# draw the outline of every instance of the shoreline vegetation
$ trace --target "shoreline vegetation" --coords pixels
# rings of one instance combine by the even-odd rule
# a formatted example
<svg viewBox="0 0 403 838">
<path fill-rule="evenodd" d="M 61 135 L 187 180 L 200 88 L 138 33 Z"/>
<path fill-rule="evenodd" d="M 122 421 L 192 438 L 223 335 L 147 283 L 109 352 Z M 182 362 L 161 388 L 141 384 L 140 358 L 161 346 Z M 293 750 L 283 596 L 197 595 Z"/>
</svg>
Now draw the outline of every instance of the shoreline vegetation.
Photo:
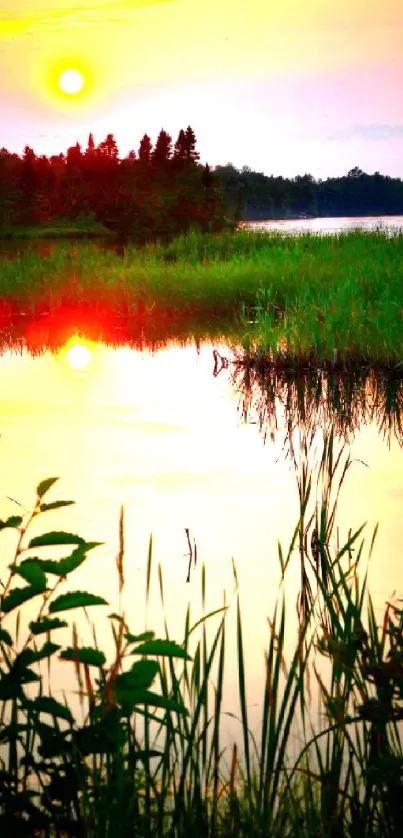
<svg viewBox="0 0 403 838">
<path fill-rule="evenodd" d="M 27 316 L 34 322 L 40 318 L 44 329 L 59 317 L 74 327 L 92 331 L 111 318 L 121 318 L 121 325 L 129 323 L 132 337 L 175 336 L 175 329 L 189 336 L 198 332 L 198 324 L 227 340 L 243 353 L 246 361 L 261 368 L 299 370 L 321 369 L 346 371 L 369 368 L 392 371 L 399 377 L 403 370 L 403 235 L 399 230 L 393 233 L 352 231 L 332 236 L 305 234 L 293 237 L 242 229 L 215 234 L 191 231 L 168 242 L 157 241 L 140 246 L 132 244 L 119 248 L 87 243 L 47 245 L 0 257 L 0 328 L 26 328 Z"/>
<path fill-rule="evenodd" d="M 288 178 L 269 176 L 253 171 L 245 165 L 240 171 L 231 164 L 224 166 L 217 166 L 215 170 L 229 205 L 234 207 L 235 214 L 244 220 L 252 221 L 300 218 L 357 216 L 397 215 L 403 213 L 403 179 L 381 175 L 378 171 L 371 175 L 362 171 L 359 167 L 354 167 L 345 176 L 317 180 L 310 174 Z"/>
<path fill-rule="evenodd" d="M 138 150 L 133 149 L 122 159 L 113 132 L 97 145 L 91 132 L 85 150 L 78 142 L 62 153 L 49 156 L 39 155 L 27 144 L 21 156 L 0 147 L 0 239 L 32 237 L 57 236 L 89 237 L 96 234 L 111 234 L 140 243 L 160 238 L 167 241 L 191 229 L 218 232 L 227 228 L 233 229 L 241 221 L 249 220 L 403 214 L 403 181 L 375 172 L 372 176 L 355 167 L 342 177 L 317 180 L 310 174 L 288 178 L 268 176 L 244 166 L 240 171 L 230 163 L 213 167 L 200 164 L 196 135 L 190 125 L 179 131 L 176 141 L 162 128 L 154 143 L 148 134 L 143 134 Z"/>
<path fill-rule="evenodd" d="M 159 587 L 166 634 L 161 637 L 132 623 L 133 614 L 113 613 L 97 592 L 77 591 L 69 578 L 97 546 L 68 531 L 42 530 L 31 536 L 31 523 L 73 502 L 53 499 L 56 477 L 40 482 L 32 511 L 1 521 L 1 529 L 15 533 L 15 547 L 7 577 L 3 574 L 0 608 L 0 833 L 27 838 L 111 838 L 190 838 L 314 838 L 400 838 L 403 815 L 402 681 L 403 613 L 400 600 L 389 602 L 379 619 L 368 589 L 362 526 L 343 542 L 336 533 L 338 499 L 352 461 L 341 448 L 336 450 L 333 431 L 328 427 L 316 464 L 309 457 L 314 435 L 300 437 L 301 460 L 294 461 L 300 514 L 288 547 L 278 545 L 281 581 L 274 611 L 269 617 L 259 700 L 262 708 L 259 730 L 250 733 L 248 671 L 244 648 L 245 625 L 242 616 L 242 593 L 237 584 L 234 602 L 223 599 L 211 613 L 205 610 L 206 570 L 199 567 L 202 610 L 195 620 L 184 602 L 184 638 L 173 640 L 169 632 L 161 569 L 153 567 L 151 539 L 146 570 L 145 605 L 155 584 Z M 236 705 L 231 710 L 239 721 L 239 740 L 224 745 L 221 733 L 227 710 L 223 686 L 228 664 L 225 648 L 232 630 L 236 635 Z M 55 665 L 74 668 L 80 712 L 77 716 L 59 680 L 54 694 L 51 677 Z M 296 608 L 286 600 L 288 574 L 301 574 L 294 642 L 289 652 L 289 616 Z M 85 610 L 91 635 L 91 615 L 95 606 L 100 615 L 93 641 L 84 646 L 75 621 Z M 119 597 L 124 589 L 125 526 L 122 508 L 116 566 Z M 109 660 L 101 648 L 99 620 L 112 632 L 113 646 Z M 29 602 L 30 621 L 23 619 Z M 368 547 L 372 554 L 376 530 Z M 228 615 L 234 610 L 233 628 Z"/>
<path fill-rule="evenodd" d="M 195 132 L 189 127 L 180 130 L 176 141 L 162 128 L 154 144 L 147 134 L 142 137 L 138 151 L 132 150 L 124 159 L 120 158 L 116 141 L 112 133 L 96 146 L 92 133 L 88 138 L 87 149 L 82 149 L 79 143 L 67 149 L 66 154 L 39 156 L 27 145 L 21 156 L 0 148 L 0 234 L 12 237 L 27 228 L 49 227 L 78 228 L 82 235 L 101 225 L 116 236 L 130 238 L 139 243 L 162 237 L 169 239 L 192 228 L 217 231 L 234 225 L 235 219 L 220 187 L 218 178 L 208 165 L 200 165 Z"/>
<path fill-rule="evenodd" d="M 104 238 L 109 239 L 114 238 L 114 233 L 103 224 L 90 215 L 81 217 L 73 220 L 65 219 L 61 217 L 57 219 L 29 225 L 21 225 L 10 228 L 6 228 L 0 229 L 0 242 L 7 243 L 7 241 L 45 239 L 79 239 Z"/>
</svg>

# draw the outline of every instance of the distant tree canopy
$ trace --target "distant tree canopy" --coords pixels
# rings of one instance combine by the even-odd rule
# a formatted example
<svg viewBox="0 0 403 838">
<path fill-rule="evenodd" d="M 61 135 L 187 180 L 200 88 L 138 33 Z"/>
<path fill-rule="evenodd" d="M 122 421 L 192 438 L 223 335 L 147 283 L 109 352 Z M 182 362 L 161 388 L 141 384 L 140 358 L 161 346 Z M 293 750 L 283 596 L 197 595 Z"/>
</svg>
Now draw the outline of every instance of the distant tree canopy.
<svg viewBox="0 0 403 838">
<path fill-rule="evenodd" d="M 308 216 L 342 216 L 390 214 L 403 214 L 403 183 L 401 179 L 382 175 L 378 172 L 372 175 L 367 174 L 357 167 L 350 170 L 346 176 L 324 180 L 315 180 L 312 175 L 307 174 L 290 179 L 265 175 L 244 167 L 240 171 L 230 163 L 224 166 L 217 166 L 215 170 L 228 203 L 238 217 L 251 220 Z"/>
<path fill-rule="evenodd" d="M 60 219 L 74 220 L 90 214 L 116 233 L 143 239 L 175 235 L 195 226 L 205 230 L 220 230 L 229 223 L 227 203 L 224 198 L 216 175 L 206 166 L 200 165 L 195 133 L 189 125 L 186 130 L 181 130 L 175 143 L 165 130 L 161 130 L 154 145 L 150 137 L 144 133 L 137 151 L 131 150 L 125 158 L 120 158 L 116 140 L 111 132 L 97 147 L 90 132 L 86 150 L 77 143 L 69 148 L 65 154 L 37 156 L 28 145 L 21 156 L 0 147 L 0 230 L 22 225 L 43 224 Z"/>
</svg>

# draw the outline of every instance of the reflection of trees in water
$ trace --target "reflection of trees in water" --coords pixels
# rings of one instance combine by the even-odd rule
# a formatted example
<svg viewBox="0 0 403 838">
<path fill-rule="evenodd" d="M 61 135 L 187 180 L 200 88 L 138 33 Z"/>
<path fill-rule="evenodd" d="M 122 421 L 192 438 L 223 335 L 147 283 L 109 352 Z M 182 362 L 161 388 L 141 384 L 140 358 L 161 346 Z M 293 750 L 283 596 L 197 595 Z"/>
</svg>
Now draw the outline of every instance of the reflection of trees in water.
<svg viewBox="0 0 403 838">
<path fill-rule="evenodd" d="M 296 374 L 288 370 L 266 370 L 245 360 L 231 363 L 231 379 L 239 394 L 239 410 L 245 422 L 257 423 L 265 439 L 269 436 L 273 439 L 277 432 L 285 431 L 286 439 L 291 440 L 296 428 L 311 430 L 331 424 L 334 429 L 335 436 L 349 443 L 356 431 L 364 425 L 374 424 L 389 446 L 393 437 L 403 446 L 402 414 L 403 410 L 403 378 L 401 373 L 379 373 L 375 370 L 362 370 L 351 373 L 314 371 Z"/>
<path fill-rule="evenodd" d="M 125 311 L 115 311 L 107 304 L 100 301 L 89 303 L 66 304 L 62 302 L 52 310 L 46 309 L 40 313 L 16 312 L 9 306 L 3 305 L 0 298 L 0 355 L 6 351 L 21 352 L 26 350 L 33 355 L 59 351 L 73 336 L 101 343 L 117 348 L 123 346 L 137 350 L 153 352 L 164 348 L 170 343 L 175 342 L 179 345 L 193 343 L 199 349 L 203 341 L 221 340 L 226 333 L 230 336 L 234 325 L 231 319 L 225 321 L 222 317 L 202 316 L 198 312 L 159 308 L 154 304 L 147 306 L 141 298 L 137 305 Z"/>
</svg>

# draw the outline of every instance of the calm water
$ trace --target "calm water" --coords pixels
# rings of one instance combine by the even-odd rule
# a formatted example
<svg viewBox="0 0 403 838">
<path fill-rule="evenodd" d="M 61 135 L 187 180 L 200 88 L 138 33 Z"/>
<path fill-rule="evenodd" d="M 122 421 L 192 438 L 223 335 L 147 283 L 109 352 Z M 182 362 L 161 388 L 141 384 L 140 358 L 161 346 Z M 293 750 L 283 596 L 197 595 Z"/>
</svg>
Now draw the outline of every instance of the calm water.
<svg viewBox="0 0 403 838">
<path fill-rule="evenodd" d="M 20 511 L 14 500 L 29 509 L 37 482 L 47 476 L 60 475 L 60 481 L 51 498 L 75 499 L 77 506 L 45 515 L 38 530 L 64 528 L 104 543 L 72 577 L 71 587 L 98 593 L 111 603 L 108 609 L 96 609 L 97 625 L 106 627 L 105 615 L 119 606 L 115 562 L 120 504 L 124 504 L 126 520 L 126 592 L 122 600 L 132 631 L 144 630 L 145 571 L 149 537 L 152 532 L 155 564 L 153 589 L 147 627 L 163 631 L 156 573 L 157 562 L 162 564 L 165 586 L 165 603 L 172 636 L 181 642 L 187 601 L 191 600 L 194 620 L 200 616 L 200 564 L 207 565 L 207 607 L 221 607 L 224 588 L 230 605 L 235 601 L 232 558 L 236 564 L 241 592 L 248 671 L 248 699 L 258 718 L 263 673 L 263 653 L 279 580 L 277 538 L 287 547 L 297 520 L 298 500 L 294 467 L 286 451 L 290 401 L 281 387 L 275 404 L 275 423 L 257 381 L 246 390 L 230 363 L 214 376 L 214 347 L 225 357 L 231 357 L 227 348 L 209 345 L 180 347 L 171 345 L 155 354 L 95 346 L 88 368 L 80 372 L 70 367 L 65 351 L 33 358 L 26 353 L 9 352 L 0 357 L 0 518 Z M 348 434 L 353 463 L 343 488 L 338 520 L 341 538 L 367 520 L 368 542 L 377 521 L 381 522 L 368 580 L 380 616 L 385 599 L 402 590 L 403 575 L 400 552 L 403 541 L 403 449 L 393 430 L 387 436 L 381 396 L 368 381 L 361 394 L 357 391 L 354 416 L 342 416 L 340 428 Z M 299 558 L 296 554 L 287 589 L 291 622 L 287 639 L 292 649 L 295 637 L 295 607 L 300 581 Z M 197 544 L 198 562 L 187 585 L 188 554 L 185 527 Z M 2 534 L 1 577 L 5 575 L 13 535 L 8 532 Z M 228 673 L 225 709 L 235 711 L 234 700 L 236 671 Z M 320 447 L 324 410 L 320 403 L 310 413 L 317 427 L 316 444 Z M 72 676 L 70 667 L 61 665 L 60 690 Z M 92 642 L 87 625 L 79 626 L 83 642 Z M 111 648 L 110 637 L 102 636 L 102 648 Z M 227 654 L 230 661 L 234 635 L 232 631 Z M 237 724 L 228 720 L 228 729 L 233 731 Z"/>
<path fill-rule="evenodd" d="M 403 215 L 397 216 L 350 217 L 319 218 L 299 219 L 291 219 L 274 221 L 270 220 L 264 221 L 249 222 L 247 225 L 255 229 L 274 230 L 290 234 L 300 233 L 304 232 L 334 234 L 347 230 L 356 229 L 371 231 L 379 228 L 386 232 L 391 231 L 403 230 Z"/>
</svg>

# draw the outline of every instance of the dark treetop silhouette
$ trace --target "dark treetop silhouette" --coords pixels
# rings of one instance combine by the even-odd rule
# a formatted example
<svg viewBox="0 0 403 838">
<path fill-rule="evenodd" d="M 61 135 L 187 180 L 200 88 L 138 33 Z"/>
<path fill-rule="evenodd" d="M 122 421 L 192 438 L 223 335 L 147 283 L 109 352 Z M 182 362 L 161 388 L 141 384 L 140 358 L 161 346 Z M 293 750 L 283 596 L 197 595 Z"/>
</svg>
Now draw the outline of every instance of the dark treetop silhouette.
<svg viewBox="0 0 403 838">
<path fill-rule="evenodd" d="M 186 130 L 181 130 L 174 145 L 171 136 L 162 128 L 154 145 L 147 134 L 143 135 L 137 154 L 133 149 L 123 160 L 119 156 L 118 148 L 113 134 L 108 134 L 105 140 L 96 147 L 92 133 L 88 138 L 87 148 L 83 150 L 79 143 L 69 148 L 66 154 L 37 156 L 33 149 L 26 145 L 22 156 L 0 148 L 0 231 L 11 231 L 17 227 L 54 222 L 62 219 L 72 221 L 88 216 L 102 223 L 115 233 L 143 240 L 156 237 L 172 236 L 196 226 L 202 230 L 220 230 L 228 224 L 228 209 L 217 178 L 208 165 L 201 165 L 196 147 L 196 135 L 189 125 Z"/>
</svg>

